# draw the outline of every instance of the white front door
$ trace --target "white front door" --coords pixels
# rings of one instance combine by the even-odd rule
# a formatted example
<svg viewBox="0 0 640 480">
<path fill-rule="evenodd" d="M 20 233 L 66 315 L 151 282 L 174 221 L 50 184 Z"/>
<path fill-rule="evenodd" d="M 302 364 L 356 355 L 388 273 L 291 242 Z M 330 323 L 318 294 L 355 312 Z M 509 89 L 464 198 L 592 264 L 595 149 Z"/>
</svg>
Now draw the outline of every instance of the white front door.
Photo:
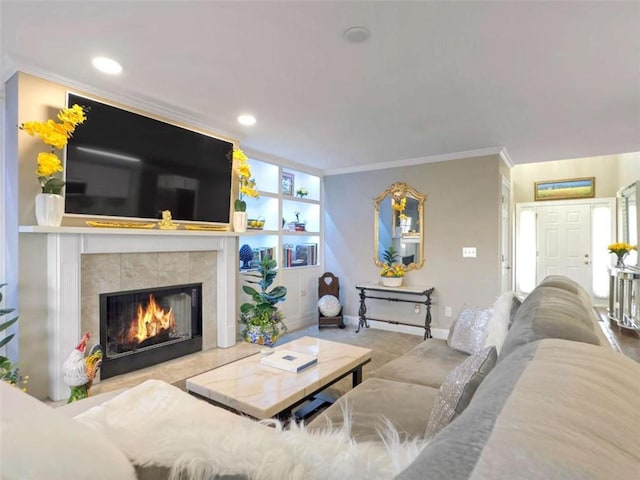
<svg viewBox="0 0 640 480">
<path fill-rule="evenodd" d="M 576 281 L 590 293 L 592 289 L 590 280 L 592 276 L 591 255 L 591 209 L 589 204 L 578 204 L 574 205 L 551 205 L 537 208 L 537 282 L 538 283 L 548 275 L 556 274 L 566 276 Z"/>
</svg>

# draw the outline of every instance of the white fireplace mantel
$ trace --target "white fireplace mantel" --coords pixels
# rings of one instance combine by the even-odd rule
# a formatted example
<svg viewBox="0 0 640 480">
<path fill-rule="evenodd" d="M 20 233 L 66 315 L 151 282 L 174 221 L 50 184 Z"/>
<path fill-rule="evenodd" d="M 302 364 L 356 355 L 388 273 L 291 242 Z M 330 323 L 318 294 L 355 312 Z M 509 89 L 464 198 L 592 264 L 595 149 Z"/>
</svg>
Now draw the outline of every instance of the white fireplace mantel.
<svg viewBox="0 0 640 480">
<path fill-rule="evenodd" d="M 227 348 L 236 343 L 236 311 L 237 233 L 223 232 L 109 228 L 20 226 L 20 235 L 20 284 L 30 283 L 46 288 L 46 297 L 21 302 L 21 316 L 46 314 L 48 354 L 49 398 L 60 401 L 68 396 L 68 387 L 63 383 L 61 365 L 81 338 L 81 254 L 210 251 L 217 251 L 217 347 Z M 43 254 L 46 258 L 46 267 L 37 259 L 43 259 Z"/>
</svg>

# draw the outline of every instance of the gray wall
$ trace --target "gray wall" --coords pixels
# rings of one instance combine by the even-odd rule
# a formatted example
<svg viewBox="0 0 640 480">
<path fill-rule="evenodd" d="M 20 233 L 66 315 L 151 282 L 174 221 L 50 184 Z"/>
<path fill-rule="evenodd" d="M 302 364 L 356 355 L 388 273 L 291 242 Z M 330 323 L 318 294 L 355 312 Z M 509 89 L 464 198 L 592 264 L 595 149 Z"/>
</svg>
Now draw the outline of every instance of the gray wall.
<svg viewBox="0 0 640 480">
<path fill-rule="evenodd" d="M 425 264 L 422 269 L 409 272 L 405 278 L 406 284 L 434 286 L 433 327 L 447 329 L 463 304 L 490 306 L 500 293 L 499 237 L 500 225 L 500 158 L 496 155 L 421 165 L 330 176 L 324 177 L 325 201 L 325 268 L 340 277 L 341 298 L 346 316 L 357 316 L 359 303 L 355 284 L 362 282 L 377 282 L 380 274 L 373 260 L 374 252 L 373 233 L 374 208 L 373 199 L 394 182 L 405 182 L 427 196 L 425 211 Z M 368 311 L 380 311 L 380 317 L 420 324 L 425 315 L 413 313 L 413 305 L 372 301 Z M 477 258 L 462 258 L 462 247 L 477 247 Z M 444 318 L 444 306 L 452 306 L 453 318 Z"/>
</svg>

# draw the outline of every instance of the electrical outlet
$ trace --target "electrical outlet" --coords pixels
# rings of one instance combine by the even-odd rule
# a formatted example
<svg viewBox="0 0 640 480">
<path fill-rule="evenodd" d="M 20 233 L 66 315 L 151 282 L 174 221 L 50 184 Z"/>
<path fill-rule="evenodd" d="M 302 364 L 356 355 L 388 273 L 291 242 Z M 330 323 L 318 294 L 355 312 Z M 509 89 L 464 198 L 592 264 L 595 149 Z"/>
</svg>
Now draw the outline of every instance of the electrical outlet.
<svg viewBox="0 0 640 480">
<path fill-rule="evenodd" d="M 472 258 L 476 258 L 476 247 L 463 247 L 462 252 L 462 256 L 465 257 Z"/>
<path fill-rule="evenodd" d="M 303 289 L 300 291 L 300 295 L 303 297 L 307 295 L 307 291 L 304 289 Z"/>
<path fill-rule="evenodd" d="M 420 304 L 415 304 L 414 307 L 414 313 L 416 314 L 420 314 L 421 310 L 421 308 Z"/>
<path fill-rule="evenodd" d="M 444 313 L 446 318 L 447 317 L 452 317 L 452 307 L 450 306 L 445 306 Z"/>
</svg>

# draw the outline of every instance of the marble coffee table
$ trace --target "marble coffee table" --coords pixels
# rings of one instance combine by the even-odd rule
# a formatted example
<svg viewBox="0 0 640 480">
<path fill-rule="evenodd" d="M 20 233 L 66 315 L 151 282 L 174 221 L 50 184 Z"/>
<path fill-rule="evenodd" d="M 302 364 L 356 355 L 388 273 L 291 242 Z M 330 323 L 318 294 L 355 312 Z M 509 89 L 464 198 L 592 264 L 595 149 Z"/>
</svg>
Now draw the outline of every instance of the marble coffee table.
<svg viewBox="0 0 640 480">
<path fill-rule="evenodd" d="M 348 375 L 352 375 L 354 387 L 362 381 L 362 367 L 371 360 L 372 350 L 366 348 L 310 337 L 304 337 L 274 348 L 285 349 L 317 356 L 318 360 L 317 364 L 298 373 L 293 373 L 260 364 L 261 353 L 238 360 L 187 379 L 186 387 L 189 392 L 228 409 L 260 419 L 276 417 L 284 419 L 290 418 L 293 410 L 307 401 L 312 401 L 317 394 Z"/>
</svg>

